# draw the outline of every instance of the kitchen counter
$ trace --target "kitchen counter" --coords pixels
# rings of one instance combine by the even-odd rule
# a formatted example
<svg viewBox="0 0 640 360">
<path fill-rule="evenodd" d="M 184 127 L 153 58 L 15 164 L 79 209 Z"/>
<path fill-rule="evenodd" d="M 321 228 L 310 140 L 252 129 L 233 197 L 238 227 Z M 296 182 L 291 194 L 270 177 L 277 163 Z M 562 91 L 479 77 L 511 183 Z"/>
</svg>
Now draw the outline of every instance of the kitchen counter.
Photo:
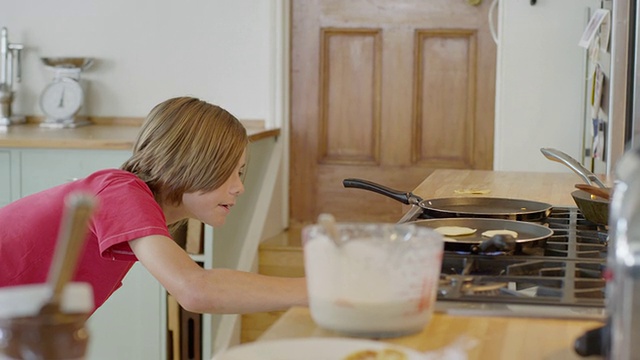
<svg viewBox="0 0 640 360">
<path fill-rule="evenodd" d="M 585 183 L 578 175 L 572 172 L 553 173 L 535 172 L 502 172 L 479 170 L 464 170 L 442 169 L 434 172 L 423 181 L 413 192 L 424 199 L 445 197 L 466 196 L 481 192 L 487 194 L 479 194 L 474 196 L 500 197 L 531 200 L 545 202 L 555 206 L 577 207 L 570 193 L 575 190 L 574 184 Z M 559 171 L 563 169 L 564 165 L 558 164 Z M 607 179 L 602 180 L 607 184 Z"/>
<path fill-rule="evenodd" d="M 119 150 L 128 150 L 132 148 L 140 125 L 102 124 L 95 124 L 65 129 L 52 129 L 39 127 L 37 124 L 14 125 L 0 131 L 0 148 L 55 148 L 78 149 Z M 255 141 L 267 137 L 279 136 L 280 130 L 276 128 L 265 129 L 260 121 L 242 121 L 246 128 L 251 140 Z"/>
<path fill-rule="evenodd" d="M 477 344 L 468 350 L 468 359 L 546 359 L 551 360 L 586 359 L 577 355 L 573 350 L 573 341 L 587 330 L 601 326 L 601 322 L 551 319 L 543 319 L 467 316 L 453 316 L 435 312 L 432 320 L 421 332 L 414 335 L 382 340 L 386 342 L 422 351 L 435 351 L 453 343 L 462 337 L 476 340 Z M 324 337 L 337 337 L 337 333 L 319 328 L 310 317 L 309 309 L 304 307 L 294 307 L 288 311 L 257 340 L 262 341 L 295 338 Z M 588 357 L 593 360 L 599 357 Z"/>
<path fill-rule="evenodd" d="M 419 334 L 382 341 L 405 346 L 422 351 L 435 350 L 447 346 L 463 335 L 478 341 L 477 345 L 468 350 L 469 359 L 508 359 L 515 358 L 538 359 L 584 359 L 573 352 L 574 340 L 588 330 L 603 325 L 598 320 L 576 320 L 481 316 L 460 316 L 441 313 L 435 313 L 430 323 Z M 423 198 L 459 196 L 467 196 L 471 193 L 483 193 L 478 196 L 506 197 L 542 201 L 558 206 L 576 206 L 570 194 L 574 189 L 574 184 L 583 182 L 575 173 L 547 173 L 501 172 L 469 170 L 437 170 L 423 181 L 413 192 Z M 335 337 L 339 334 L 321 329 L 311 319 L 308 308 L 297 307 L 289 310 L 260 337 L 257 341 L 291 338 L 318 337 Z"/>
</svg>

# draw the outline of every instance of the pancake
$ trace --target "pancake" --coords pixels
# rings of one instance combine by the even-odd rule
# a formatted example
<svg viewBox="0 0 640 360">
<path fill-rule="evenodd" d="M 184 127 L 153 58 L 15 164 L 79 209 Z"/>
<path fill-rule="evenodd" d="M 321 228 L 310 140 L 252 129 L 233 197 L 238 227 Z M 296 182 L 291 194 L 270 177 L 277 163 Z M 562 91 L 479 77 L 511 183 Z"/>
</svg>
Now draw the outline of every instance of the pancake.
<svg viewBox="0 0 640 360">
<path fill-rule="evenodd" d="M 342 360 L 404 360 L 408 359 L 407 355 L 402 352 L 398 350 L 386 348 L 378 351 L 372 350 L 363 350 L 355 352 L 347 356 Z"/>
<path fill-rule="evenodd" d="M 462 236 L 466 236 L 474 234 L 477 230 L 472 228 L 459 226 L 443 226 L 433 229 L 439 233 L 445 236 L 450 237 Z"/>
<path fill-rule="evenodd" d="M 518 235 L 518 233 L 514 231 L 505 229 L 502 229 L 498 230 L 488 230 L 483 232 L 481 236 L 490 238 L 497 235 L 509 235 L 517 239 Z"/>
</svg>

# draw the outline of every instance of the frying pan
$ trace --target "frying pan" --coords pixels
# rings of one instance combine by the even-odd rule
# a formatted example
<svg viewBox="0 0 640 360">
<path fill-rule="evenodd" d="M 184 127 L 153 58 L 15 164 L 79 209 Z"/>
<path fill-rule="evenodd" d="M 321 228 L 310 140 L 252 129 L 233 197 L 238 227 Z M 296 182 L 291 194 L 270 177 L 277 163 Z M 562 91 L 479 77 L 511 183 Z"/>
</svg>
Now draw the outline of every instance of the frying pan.
<svg viewBox="0 0 640 360">
<path fill-rule="evenodd" d="M 574 171 L 578 175 L 583 178 L 586 184 L 591 185 L 595 184 L 602 188 L 607 188 L 605 184 L 593 173 L 587 169 L 580 163 L 575 159 L 567 154 L 559 150 L 552 148 L 541 148 L 540 150 L 543 154 L 546 157 L 550 160 L 562 163 Z"/>
<path fill-rule="evenodd" d="M 609 210 L 608 201 L 594 196 L 583 190 L 574 190 L 571 194 L 574 201 L 586 219 L 594 223 L 601 225 L 608 225 Z M 540 149 L 544 156 L 553 161 L 559 162 L 567 166 L 577 174 L 589 185 L 595 185 L 610 192 L 611 189 L 606 186 L 597 176 L 583 166 L 576 160 L 567 154 L 559 150 L 551 148 Z"/>
<path fill-rule="evenodd" d="M 593 195 L 583 190 L 576 190 L 570 193 L 576 204 L 586 219 L 599 225 L 608 225 L 609 209 L 609 201 Z"/>
<path fill-rule="evenodd" d="M 514 240 L 516 249 L 518 247 L 537 246 L 539 242 L 544 241 L 553 234 L 553 230 L 545 226 L 529 222 L 500 219 L 486 218 L 443 218 L 439 219 L 428 219 L 418 220 L 410 223 L 420 226 L 423 226 L 435 229 L 444 226 L 453 226 L 468 227 L 476 230 L 473 234 L 453 237 L 445 236 L 445 250 L 456 251 L 470 252 L 474 253 L 488 251 L 487 246 L 496 245 L 494 241 L 500 241 L 496 236 L 489 238 L 482 235 L 483 232 L 490 230 L 508 230 L 515 231 L 518 235 Z M 506 249 L 500 248 L 501 244 L 497 244 L 497 250 L 501 251 Z"/>
<path fill-rule="evenodd" d="M 408 221 L 421 211 L 426 217 L 439 218 L 454 218 L 458 217 L 473 218 L 488 218 L 536 222 L 545 218 L 549 215 L 552 205 L 545 203 L 533 201 L 505 198 L 481 197 L 457 197 L 429 199 L 425 200 L 410 192 L 403 192 L 366 180 L 350 178 L 343 180 L 343 186 L 347 188 L 357 188 L 375 192 L 412 206 L 412 208 L 399 222 Z"/>
</svg>

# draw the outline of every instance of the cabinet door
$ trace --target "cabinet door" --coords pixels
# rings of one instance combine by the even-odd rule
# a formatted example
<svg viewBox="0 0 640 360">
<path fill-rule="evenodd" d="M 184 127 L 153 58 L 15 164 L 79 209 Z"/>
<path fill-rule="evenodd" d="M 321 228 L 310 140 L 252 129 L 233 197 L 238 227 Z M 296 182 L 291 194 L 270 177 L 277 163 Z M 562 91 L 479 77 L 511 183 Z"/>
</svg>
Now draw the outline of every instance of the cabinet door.
<svg viewBox="0 0 640 360">
<path fill-rule="evenodd" d="M 130 157 L 130 151 L 100 150 L 74 150 L 30 149 L 21 151 L 21 187 L 20 196 L 23 197 L 75 179 L 84 177 L 98 170 L 109 168 L 117 168 Z"/>
<path fill-rule="evenodd" d="M 7 151 L 0 151 L 0 207 L 8 204 L 11 200 L 11 164 L 10 159 L 11 154 Z"/>
<path fill-rule="evenodd" d="M 123 281 L 123 286 L 114 293 L 89 319 L 88 326 L 90 338 L 87 360 L 138 359 L 161 359 L 166 358 L 166 351 L 163 345 L 166 334 L 166 321 L 163 315 L 164 304 L 163 300 L 166 294 L 161 286 L 140 263 L 136 263 L 129 272 Z"/>
</svg>

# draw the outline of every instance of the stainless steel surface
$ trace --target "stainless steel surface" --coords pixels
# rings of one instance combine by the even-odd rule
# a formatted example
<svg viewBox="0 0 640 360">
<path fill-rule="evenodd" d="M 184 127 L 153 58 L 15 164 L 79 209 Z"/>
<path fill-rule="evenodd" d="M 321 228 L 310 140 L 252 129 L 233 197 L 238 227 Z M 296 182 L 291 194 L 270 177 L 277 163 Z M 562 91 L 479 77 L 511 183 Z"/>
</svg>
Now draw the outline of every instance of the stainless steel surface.
<svg viewBox="0 0 640 360">
<path fill-rule="evenodd" d="M 14 82 L 21 82 L 21 57 L 20 55 L 24 45 L 16 43 L 11 43 L 9 40 L 7 27 L 3 27 L 0 31 L 0 127 L 5 127 L 26 122 L 25 117 L 14 114 L 12 110 L 12 106 L 15 94 L 14 87 Z"/>
<path fill-rule="evenodd" d="M 406 212 L 398 222 L 399 223 L 404 223 L 416 218 L 422 213 L 422 208 L 418 205 L 417 204 L 413 204 L 408 212 Z"/>
<path fill-rule="evenodd" d="M 605 319 L 605 268 L 608 245 L 608 235 L 606 227 L 598 225 L 585 219 L 580 210 L 574 207 L 555 207 L 544 221 L 534 225 L 550 228 L 554 233 L 544 240 L 531 242 L 529 247 L 524 247 L 516 252 L 473 253 L 469 251 L 452 251 L 445 245 L 436 311 L 459 315 L 587 319 Z M 438 221 L 443 219 L 430 219 Z"/>
<path fill-rule="evenodd" d="M 576 190 L 571 193 L 572 198 L 587 219 L 599 225 L 607 225 L 608 221 L 608 202 L 600 199 L 592 199 L 590 194 L 582 190 Z M 540 150 L 544 156 L 553 161 L 559 162 L 565 165 L 571 169 L 583 179 L 587 185 L 596 185 L 602 190 L 610 190 L 596 175 L 587 169 L 575 159 L 563 152 L 559 150 L 551 148 L 542 148 Z"/>
<path fill-rule="evenodd" d="M 607 286 L 607 301 L 608 312 L 611 317 L 611 359 L 636 359 L 640 353 L 640 344 L 637 340 L 640 336 L 640 148 L 637 147 L 624 155 L 616 168 L 617 181 L 612 195 L 611 204 L 610 225 L 613 249 L 608 258 L 608 267 L 611 271 L 611 279 Z"/>
<path fill-rule="evenodd" d="M 597 176 L 587 169 L 575 159 L 567 154 L 559 150 L 551 148 L 543 148 L 539 150 L 544 154 L 544 156 L 553 161 L 559 162 L 567 166 L 582 178 L 586 183 L 590 185 L 595 184 L 603 189 L 607 187 Z"/>
<path fill-rule="evenodd" d="M 611 72 L 609 82 L 609 120 L 608 129 L 607 174 L 612 174 L 619 160 L 630 144 L 639 140 L 638 136 L 633 137 L 633 132 L 640 129 L 631 129 L 630 124 L 637 123 L 638 103 L 633 99 L 639 97 L 637 86 L 638 82 L 637 65 L 637 28 L 634 11 L 636 1 L 605 0 L 602 4 L 611 9 L 611 39 L 610 44 Z"/>
<path fill-rule="evenodd" d="M 615 87 L 627 86 L 627 81 L 633 81 L 631 95 L 628 96 L 629 100 L 625 105 L 629 102 L 631 113 L 627 115 L 627 135 L 628 141 L 627 148 L 635 148 L 640 147 L 640 60 L 639 52 L 640 40 L 640 8 L 636 1 L 630 3 L 616 1 L 613 8 L 621 7 L 620 14 L 615 13 L 616 21 L 619 21 L 618 16 L 623 17 L 624 11 L 631 12 L 634 16 L 627 16 L 627 20 L 630 24 L 630 32 L 633 38 L 633 42 L 631 46 L 631 53 L 628 57 L 630 59 L 630 68 L 628 72 L 624 73 L 624 83 Z M 614 101 L 614 106 L 617 108 L 623 106 Z M 632 5 L 636 8 L 634 9 L 626 9 Z M 628 89 L 624 87 L 624 92 Z"/>
</svg>

